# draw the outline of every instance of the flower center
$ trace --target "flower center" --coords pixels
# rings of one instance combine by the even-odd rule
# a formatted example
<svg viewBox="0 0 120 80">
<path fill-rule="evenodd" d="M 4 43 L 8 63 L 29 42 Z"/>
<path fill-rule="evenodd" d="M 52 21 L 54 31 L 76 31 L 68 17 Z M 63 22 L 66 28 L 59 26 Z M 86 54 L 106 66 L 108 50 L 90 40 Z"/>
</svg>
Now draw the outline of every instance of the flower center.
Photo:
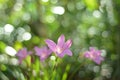
<svg viewBox="0 0 120 80">
<path fill-rule="evenodd" d="M 92 52 L 90 55 L 91 59 L 94 59 L 95 57 L 95 56 Z"/>
<path fill-rule="evenodd" d="M 46 52 L 43 52 L 41 56 L 42 57 L 46 57 L 46 55 L 47 57 Z"/>
<path fill-rule="evenodd" d="M 61 48 L 57 47 L 57 52 L 58 54 L 62 53 L 63 50 Z"/>
</svg>

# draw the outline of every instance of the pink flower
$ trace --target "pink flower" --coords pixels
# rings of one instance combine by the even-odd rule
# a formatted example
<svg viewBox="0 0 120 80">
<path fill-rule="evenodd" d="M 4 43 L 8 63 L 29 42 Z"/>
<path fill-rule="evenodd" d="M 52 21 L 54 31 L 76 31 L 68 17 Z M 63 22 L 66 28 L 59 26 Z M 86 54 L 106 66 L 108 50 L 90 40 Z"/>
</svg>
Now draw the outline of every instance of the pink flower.
<svg viewBox="0 0 120 80">
<path fill-rule="evenodd" d="M 24 59 L 29 55 L 33 53 L 30 51 L 28 52 L 26 48 L 22 48 L 24 49 L 19 50 L 17 54 L 15 55 L 19 57 L 19 64 L 21 64 L 23 59 Z"/>
<path fill-rule="evenodd" d="M 86 51 L 84 55 L 85 57 L 90 59 L 94 61 L 95 63 L 100 64 L 102 60 L 103 62 L 104 59 L 101 55 L 101 51 L 99 50 L 95 50 L 95 48 L 93 47 L 88 48 L 91 50 L 87 51 Z"/>
<path fill-rule="evenodd" d="M 38 56 L 39 56 L 41 61 L 44 61 L 47 57 L 48 59 L 48 57 L 51 53 L 52 51 L 46 47 L 40 48 L 36 47 L 34 48 L 36 52 L 37 57 Z"/>
<path fill-rule="evenodd" d="M 65 54 L 70 55 L 68 56 L 72 56 L 72 53 L 70 49 L 68 48 L 70 48 L 72 44 L 72 40 L 70 39 L 65 42 L 65 38 L 64 35 L 61 35 L 58 39 L 57 44 L 53 41 L 49 39 L 48 39 L 45 41 L 49 48 L 58 56 L 62 58 L 62 56 L 63 58 Z"/>
</svg>

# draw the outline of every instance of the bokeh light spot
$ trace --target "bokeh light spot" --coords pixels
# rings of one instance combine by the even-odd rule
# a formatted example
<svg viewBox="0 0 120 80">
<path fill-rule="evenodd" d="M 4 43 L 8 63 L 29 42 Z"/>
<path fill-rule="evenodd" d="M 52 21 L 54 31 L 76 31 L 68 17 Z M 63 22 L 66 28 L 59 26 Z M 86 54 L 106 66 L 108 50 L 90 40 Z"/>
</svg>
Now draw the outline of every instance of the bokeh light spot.
<svg viewBox="0 0 120 80">
<path fill-rule="evenodd" d="M 94 66 L 93 71 L 96 72 L 96 73 L 100 71 L 100 67 L 98 66 Z"/>
<path fill-rule="evenodd" d="M 4 27 L 5 32 L 11 33 L 14 29 L 13 25 L 9 24 L 6 24 Z"/>
<path fill-rule="evenodd" d="M 10 61 L 11 64 L 14 65 L 18 65 L 19 63 L 17 59 L 16 58 L 12 58 Z"/>
<path fill-rule="evenodd" d="M 22 4 L 20 3 L 16 3 L 14 6 L 14 10 L 16 11 L 20 11 L 22 8 Z"/>
<path fill-rule="evenodd" d="M 29 21 L 31 19 L 31 15 L 29 13 L 25 13 L 22 18 L 24 21 Z"/>
<path fill-rule="evenodd" d="M 101 56 L 105 57 L 107 53 L 106 54 L 106 50 L 100 50 L 102 51 Z"/>
<path fill-rule="evenodd" d="M 93 12 L 93 16 L 97 18 L 100 18 L 101 16 L 101 15 L 100 11 L 96 10 Z"/>
<path fill-rule="evenodd" d="M 88 34 L 92 36 L 96 34 L 96 29 L 94 27 L 90 27 L 88 30 Z"/>
<path fill-rule="evenodd" d="M 57 58 L 55 56 L 51 56 L 50 58 L 51 60 L 55 60 Z"/>
<path fill-rule="evenodd" d="M 1 26 L 0 29 L 0 34 L 4 34 L 4 30 Z"/>
<path fill-rule="evenodd" d="M 108 31 L 103 31 L 102 33 L 102 37 L 107 38 L 109 34 Z"/>
<path fill-rule="evenodd" d="M 51 0 L 51 3 L 54 4 L 58 2 L 58 0 Z"/>
<path fill-rule="evenodd" d="M 42 0 L 42 2 L 48 2 L 50 0 Z"/>
<path fill-rule="evenodd" d="M 10 46 L 7 46 L 5 49 L 5 51 L 8 55 L 13 56 L 15 56 L 16 52 L 17 53 L 15 49 Z"/>
<path fill-rule="evenodd" d="M 55 18 L 54 16 L 46 16 L 46 20 L 49 24 L 50 23 L 54 22 Z"/>
<path fill-rule="evenodd" d="M 0 55 L 0 62 L 3 62 L 5 59 L 3 55 Z"/>
<path fill-rule="evenodd" d="M 60 15 L 64 14 L 65 10 L 64 8 L 60 6 L 57 6 L 52 8 L 52 12 L 55 14 L 59 14 Z"/>
<path fill-rule="evenodd" d="M 25 40 L 30 40 L 32 36 L 31 35 L 29 32 L 25 32 L 22 37 L 24 41 Z"/>
</svg>

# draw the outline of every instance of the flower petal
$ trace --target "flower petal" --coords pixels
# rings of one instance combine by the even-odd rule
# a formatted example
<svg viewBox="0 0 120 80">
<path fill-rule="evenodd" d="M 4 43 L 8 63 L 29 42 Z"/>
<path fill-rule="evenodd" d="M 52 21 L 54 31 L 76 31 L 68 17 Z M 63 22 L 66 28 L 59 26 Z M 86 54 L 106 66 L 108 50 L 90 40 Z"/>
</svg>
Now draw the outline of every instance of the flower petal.
<svg viewBox="0 0 120 80">
<path fill-rule="evenodd" d="M 66 49 L 70 48 L 70 47 L 72 44 L 72 40 L 70 39 L 68 40 L 67 41 L 64 45 L 64 49 Z"/>
<path fill-rule="evenodd" d="M 94 62 L 98 64 L 102 63 L 101 62 L 100 57 L 95 57 L 97 58 L 93 59 Z"/>
<path fill-rule="evenodd" d="M 58 57 L 63 58 L 65 54 L 66 53 L 56 53 Z"/>
<path fill-rule="evenodd" d="M 57 45 L 61 47 L 63 47 L 64 43 L 65 43 L 65 39 L 64 35 L 61 35 L 58 39 Z"/>
<path fill-rule="evenodd" d="M 72 56 L 72 51 L 68 49 L 64 51 L 64 53 L 70 56 Z"/>
<path fill-rule="evenodd" d="M 50 50 L 49 48 L 47 52 L 48 54 L 49 56 L 52 52 L 51 48 Z"/>
<path fill-rule="evenodd" d="M 20 50 L 19 50 L 17 54 L 16 55 L 16 56 L 21 57 L 26 57 L 27 55 L 27 50 L 28 49 L 24 48 Z"/>
<path fill-rule="evenodd" d="M 102 51 L 101 53 L 101 50 L 96 50 L 96 54 L 99 55 L 101 55 Z"/>
<path fill-rule="evenodd" d="M 40 57 L 40 59 L 42 62 L 48 57 Z"/>
<path fill-rule="evenodd" d="M 22 55 L 20 49 L 17 54 L 16 55 L 16 56 L 21 57 Z"/>
<path fill-rule="evenodd" d="M 99 64 L 105 59 L 103 57 L 99 56 L 94 59 L 92 60 L 95 62 L 98 64 Z"/>
<path fill-rule="evenodd" d="M 90 58 L 90 55 L 88 51 L 87 52 L 86 51 L 84 55 L 86 58 Z"/>
<path fill-rule="evenodd" d="M 24 59 L 20 57 L 19 60 L 19 64 L 21 64 L 23 60 Z"/>
<path fill-rule="evenodd" d="M 65 54 L 70 55 L 68 56 L 72 56 L 72 54 L 71 50 L 67 49 L 68 50 L 65 50 L 61 53 L 56 53 L 58 57 L 59 56 L 61 58 L 63 58 Z"/>
<path fill-rule="evenodd" d="M 56 52 L 56 43 L 53 41 L 49 39 L 48 39 L 44 41 L 46 42 L 46 43 L 50 49 L 54 52 Z"/>
<path fill-rule="evenodd" d="M 31 55 L 31 54 L 34 52 L 30 51 L 27 53 Z"/>
<path fill-rule="evenodd" d="M 23 53 L 23 57 L 25 57 L 29 54 L 27 54 L 27 49 L 25 47 L 22 52 Z"/>
<path fill-rule="evenodd" d="M 42 51 L 43 50 L 37 47 L 33 48 L 35 49 L 36 55 L 41 56 Z"/>
<path fill-rule="evenodd" d="M 88 49 L 92 52 L 96 51 L 95 50 L 95 47 L 91 47 Z"/>
</svg>

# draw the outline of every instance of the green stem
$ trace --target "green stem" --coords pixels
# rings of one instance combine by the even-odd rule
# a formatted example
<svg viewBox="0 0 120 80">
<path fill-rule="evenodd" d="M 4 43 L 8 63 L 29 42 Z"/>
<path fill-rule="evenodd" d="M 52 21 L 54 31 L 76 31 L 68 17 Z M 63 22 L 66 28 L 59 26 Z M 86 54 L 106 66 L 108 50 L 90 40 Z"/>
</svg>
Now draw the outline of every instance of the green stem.
<svg viewBox="0 0 120 80">
<path fill-rule="evenodd" d="M 50 77 L 50 80 L 54 80 L 54 77 L 56 73 L 56 69 L 58 61 L 58 58 L 56 58 L 56 60 L 54 62 L 53 66 L 51 70 L 52 73 Z"/>
</svg>

